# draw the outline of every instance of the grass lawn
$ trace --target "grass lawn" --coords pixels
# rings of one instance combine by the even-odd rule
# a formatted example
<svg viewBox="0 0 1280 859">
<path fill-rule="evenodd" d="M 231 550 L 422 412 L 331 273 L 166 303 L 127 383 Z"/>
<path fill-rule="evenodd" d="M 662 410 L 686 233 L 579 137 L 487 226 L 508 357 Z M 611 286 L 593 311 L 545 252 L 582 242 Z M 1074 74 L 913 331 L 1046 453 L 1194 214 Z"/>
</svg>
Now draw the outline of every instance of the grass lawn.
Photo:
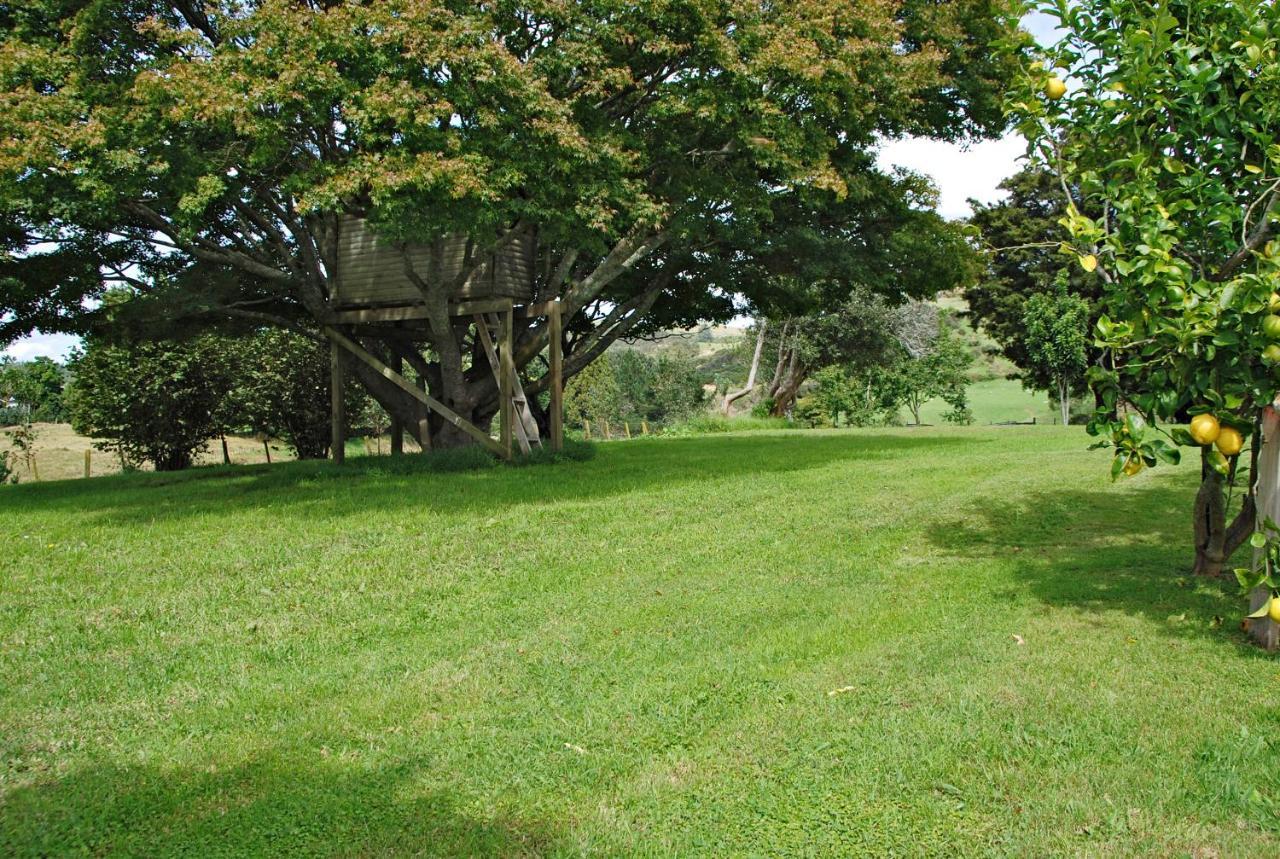
<svg viewBox="0 0 1280 859">
<path fill-rule="evenodd" d="M 1280 855 L 1280 664 L 1244 643 L 1235 588 L 1186 578 L 1193 468 L 1160 469 L 1113 487 L 1080 428 L 978 428 L 751 433 L 606 444 L 587 462 L 440 474 L 370 457 L 339 471 L 318 463 L 26 485 L 0 490 L 0 854 L 593 854 Z"/>
<path fill-rule="evenodd" d="M 1001 378 L 972 383 L 967 390 L 970 409 L 974 412 L 975 424 L 980 425 L 1015 421 L 1024 422 L 1035 418 L 1038 424 L 1052 424 L 1061 420 L 1044 393 L 1027 391 L 1019 381 Z M 943 423 L 942 415 L 951 408 L 939 398 L 928 403 L 921 410 L 922 423 L 937 425 Z M 901 413 L 904 420 L 910 420 L 910 414 L 904 409 Z"/>
</svg>

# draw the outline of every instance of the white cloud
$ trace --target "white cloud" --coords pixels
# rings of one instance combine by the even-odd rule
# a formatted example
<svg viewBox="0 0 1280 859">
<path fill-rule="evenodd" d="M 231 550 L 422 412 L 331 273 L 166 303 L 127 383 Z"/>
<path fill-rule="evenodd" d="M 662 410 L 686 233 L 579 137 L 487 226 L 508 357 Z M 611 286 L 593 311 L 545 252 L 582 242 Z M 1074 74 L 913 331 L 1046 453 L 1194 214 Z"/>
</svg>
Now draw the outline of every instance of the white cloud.
<svg viewBox="0 0 1280 859">
<path fill-rule="evenodd" d="M 4 354 L 21 361 L 43 356 L 64 360 L 71 350 L 80 344 L 80 338 L 63 334 L 44 334 L 40 332 L 17 341 L 4 350 Z"/>
<path fill-rule="evenodd" d="M 988 204 L 1004 197 L 997 187 L 1000 182 L 1017 172 L 1021 166 L 1019 160 L 1025 151 L 1025 141 L 1015 133 L 997 140 L 983 141 L 965 146 L 933 140 L 913 138 L 888 142 L 882 147 L 879 159 L 882 167 L 902 167 L 929 176 L 940 190 L 939 212 L 946 218 L 963 218 L 971 215 L 970 197 Z"/>
</svg>

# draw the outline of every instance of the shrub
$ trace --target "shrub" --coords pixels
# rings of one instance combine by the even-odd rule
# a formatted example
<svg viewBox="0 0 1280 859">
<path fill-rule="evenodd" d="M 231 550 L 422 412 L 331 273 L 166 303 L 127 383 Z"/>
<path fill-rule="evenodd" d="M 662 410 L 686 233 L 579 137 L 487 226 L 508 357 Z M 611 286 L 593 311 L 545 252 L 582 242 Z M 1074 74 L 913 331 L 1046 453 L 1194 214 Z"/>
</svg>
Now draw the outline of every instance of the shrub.
<svg viewBox="0 0 1280 859">
<path fill-rule="evenodd" d="M 157 471 L 172 471 L 189 467 L 211 438 L 223 431 L 228 394 L 235 380 L 233 361 L 223 341 L 207 336 L 185 341 L 161 341 L 141 343 L 110 343 L 93 337 L 71 363 L 74 379 L 67 396 L 73 428 L 80 434 L 101 439 L 95 446 L 118 453 L 126 467 L 149 461 Z"/>
</svg>

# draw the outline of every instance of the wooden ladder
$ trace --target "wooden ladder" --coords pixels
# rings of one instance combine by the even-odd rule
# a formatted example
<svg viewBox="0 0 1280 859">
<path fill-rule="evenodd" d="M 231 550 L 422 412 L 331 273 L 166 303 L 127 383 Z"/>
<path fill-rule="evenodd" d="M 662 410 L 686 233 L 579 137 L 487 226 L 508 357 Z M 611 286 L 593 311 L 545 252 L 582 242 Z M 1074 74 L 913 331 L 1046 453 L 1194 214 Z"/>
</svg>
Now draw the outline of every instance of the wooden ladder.
<svg viewBox="0 0 1280 859">
<path fill-rule="evenodd" d="M 510 382 L 513 411 L 515 418 L 513 422 L 514 435 L 522 453 L 529 454 L 533 445 L 543 446 L 539 430 L 520 382 L 518 371 L 512 365 Z M 476 313 L 473 318 L 500 391 L 503 387 L 501 383 L 501 365 L 493 336 L 493 331 L 501 331 L 501 321 L 496 314 L 484 314 Z"/>
</svg>

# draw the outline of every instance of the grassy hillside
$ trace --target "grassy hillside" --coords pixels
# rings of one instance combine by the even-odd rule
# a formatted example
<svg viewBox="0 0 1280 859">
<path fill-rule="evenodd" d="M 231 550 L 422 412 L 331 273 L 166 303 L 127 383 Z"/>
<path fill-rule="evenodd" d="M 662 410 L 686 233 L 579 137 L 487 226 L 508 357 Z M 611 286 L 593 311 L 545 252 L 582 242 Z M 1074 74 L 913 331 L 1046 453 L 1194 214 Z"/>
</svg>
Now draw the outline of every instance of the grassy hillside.
<svg viewBox="0 0 1280 859">
<path fill-rule="evenodd" d="M 214 469 L 182 476 L 148 474 L 0 489 L 0 532 L 6 535 L 0 607 L 0 854 L 532 854 L 1277 855 L 1280 784 L 1276 661 L 1244 643 L 1234 589 L 1185 577 L 1194 468 L 1160 469 L 1114 487 L 1079 428 L 980 428 L 766 433 L 602 444 L 594 461 L 447 474 L 415 473 L 412 460 Z"/>
</svg>

